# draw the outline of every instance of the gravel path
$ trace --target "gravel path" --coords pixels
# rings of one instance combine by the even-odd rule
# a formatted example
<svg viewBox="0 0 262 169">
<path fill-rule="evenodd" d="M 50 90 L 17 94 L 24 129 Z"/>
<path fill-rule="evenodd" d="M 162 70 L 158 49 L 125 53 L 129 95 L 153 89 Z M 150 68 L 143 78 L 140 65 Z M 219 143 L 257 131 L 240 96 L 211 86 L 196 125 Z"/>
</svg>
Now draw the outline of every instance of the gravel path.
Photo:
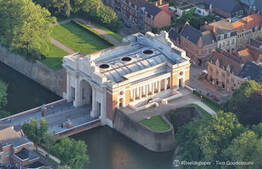
<svg viewBox="0 0 262 169">
<path fill-rule="evenodd" d="M 74 51 L 60 42 L 54 39 L 55 38 L 50 38 L 51 43 L 63 50 L 68 53 L 71 54 L 75 53 L 75 51 Z"/>
</svg>

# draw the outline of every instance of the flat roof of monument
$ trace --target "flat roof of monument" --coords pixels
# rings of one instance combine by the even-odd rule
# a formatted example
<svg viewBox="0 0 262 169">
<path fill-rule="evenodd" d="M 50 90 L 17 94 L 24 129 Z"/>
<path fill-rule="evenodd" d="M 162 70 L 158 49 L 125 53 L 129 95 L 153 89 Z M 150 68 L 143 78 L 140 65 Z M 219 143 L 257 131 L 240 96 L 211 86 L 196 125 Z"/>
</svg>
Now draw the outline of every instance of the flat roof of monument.
<svg viewBox="0 0 262 169">
<path fill-rule="evenodd" d="M 164 63 L 169 63 L 172 65 L 184 62 L 186 59 L 182 57 L 180 51 L 173 49 L 169 49 L 173 51 L 163 53 L 160 49 L 158 49 L 138 43 L 134 44 L 131 43 L 130 48 L 116 55 L 107 56 L 103 57 L 99 57 L 94 60 L 95 64 L 99 67 L 100 73 L 104 74 L 109 80 L 117 83 L 126 80 L 125 75 L 145 69 Z"/>
</svg>

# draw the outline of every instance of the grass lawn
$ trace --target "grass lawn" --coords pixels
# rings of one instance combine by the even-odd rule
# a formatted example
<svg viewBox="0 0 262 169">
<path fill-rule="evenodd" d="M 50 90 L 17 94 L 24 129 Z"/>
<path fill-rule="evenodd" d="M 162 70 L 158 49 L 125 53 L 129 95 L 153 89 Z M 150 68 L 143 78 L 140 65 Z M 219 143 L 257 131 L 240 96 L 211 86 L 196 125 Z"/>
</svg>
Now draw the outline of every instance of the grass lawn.
<svg viewBox="0 0 262 169">
<path fill-rule="evenodd" d="M 62 60 L 64 56 L 68 55 L 68 53 L 57 47 L 51 43 L 49 43 L 49 50 L 46 54 L 44 50 L 43 52 L 46 57 L 46 59 L 40 61 L 42 62 L 42 63 L 55 70 L 58 70 L 62 68 Z"/>
<path fill-rule="evenodd" d="M 152 119 L 147 119 L 140 121 L 140 123 L 154 131 L 159 132 L 165 131 L 169 129 L 170 127 L 164 120 L 161 116 L 154 116 L 152 117 L 150 118 Z"/>
<path fill-rule="evenodd" d="M 211 114 L 210 114 L 201 107 L 196 104 L 191 104 L 186 106 L 187 107 L 193 107 L 199 110 L 204 117 L 211 117 Z"/>
<path fill-rule="evenodd" d="M 117 33 L 116 33 L 112 31 L 107 28 L 100 25 L 95 24 L 95 26 L 101 29 L 111 36 L 115 38 L 116 39 L 121 42 L 123 38 L 122 36 Z"/>
<path fill-rule="evenodd" d="M 111 46 L 109 43 L 104 40 L 101 39 L 93 33 L 89 32 L 83 28 L 72 22 L 61 25 L 59 25 L 55 26 L 52 36 L 55 39 L 59 41 L 76 52 L 80 51 L 85 54 L 93 53 L 94 52 L 107 48 Z"/>
</svg>

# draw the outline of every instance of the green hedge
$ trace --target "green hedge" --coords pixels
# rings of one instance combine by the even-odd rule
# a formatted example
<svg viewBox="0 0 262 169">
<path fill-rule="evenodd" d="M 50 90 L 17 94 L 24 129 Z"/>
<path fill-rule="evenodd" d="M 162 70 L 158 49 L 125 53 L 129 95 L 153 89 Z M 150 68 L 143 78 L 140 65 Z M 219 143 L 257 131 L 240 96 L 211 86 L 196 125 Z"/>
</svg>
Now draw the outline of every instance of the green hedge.
<svg viewBox="0 0 262 169">
<path fill-rule="evenodd" d="M 194 90 L 193 93 L 195 95 L 202 98 L 200 99 L 207 105 L 215 111 L 217 112 L 218 111 L 221 109 L 221 105 L 218 103 L 199 93 L 198 91 Z"/>
<path fill-rule="evenodd" d="M 93 29 L 89 27 L 83 23 L 79 21 L 73 20 L 71 21 L 76 24 L 82 28 L 94 34 L 100 38 L 102 40 L 106 41 L 109 45 L 113 46 L 116 45 L 107 39 L 103 37 L 103 36 Z"/>
</svg>

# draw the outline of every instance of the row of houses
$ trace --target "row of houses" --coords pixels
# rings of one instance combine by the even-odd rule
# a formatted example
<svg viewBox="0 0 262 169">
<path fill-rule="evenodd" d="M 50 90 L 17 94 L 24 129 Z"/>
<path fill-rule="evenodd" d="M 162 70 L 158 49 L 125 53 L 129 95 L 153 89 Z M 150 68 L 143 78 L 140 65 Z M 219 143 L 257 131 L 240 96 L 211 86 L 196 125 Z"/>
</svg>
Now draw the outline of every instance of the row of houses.
<svg viewBox="0 0 262 169">
<path fill-rule="evenodd" d="M 217 87 L 225 90 L 229 92 L 233 91 L 238 88 L 239 88 L 241 83 L 247 80 L 254 80 L 262 85 L 262 64 L 261 66 L 262 60 L 262 38 L 257 38 L 259 39 L 253 40 L 246 46 L 242 48 L 235 53 L 230 53 L 221 49 L 217 49 L 212 53 L 208 62 L 207 70 L 208 70 L 207 80 L 212 84 Z"/>
<path fill-rule="evenodd" d="M 255 39 L 261 37 L 262 37 L 262 27 L 261 29 L 262 21 L 262 16 L 258 13 L 242 18 L 237 21 L 233 22 L 229 19 L 222 20 L 208 24 L 203 25 L 199 30 L 193 27 L 187 22 L 179 33 L 174 29 L 170 29 L 169 35 L 173 42 L 187 51 L 188 56 L 191 58 L 192 62 L 196 64 L 201 65 L 207 61 L 211 53 L 216 49 L 221 49 L 226 51 L 230 53 L 236 52 L 240 48 L 244 46 L 249 43 L 251 39 Z"/>
<path fill-rule="evenodd" d="M 6 127 L 0 126 L 0 168 L 7 169 L 40 169 L 48 165 L 38 154 L 34 152 L 34 145 L 31 141 L 26 138 L 22 130 L 18 128 L 12 126 L 10 127 Z"/>
<path fill-rule="evenodd" d="M 128 27 L 137 27 L 141 30 L 146 31 L 151 31 L 153 27 L 160 28 L 172 25 L 171 24 L 171 16 L 169 12 L 169 4 L 165 2 L 162 0 L 158 0 L 154 2 L 148 2 L 148 0 L 105 0 L 105 4 L 106 4 L 112 7 L 120 18 L 121 18 Z"/>
</svg>

